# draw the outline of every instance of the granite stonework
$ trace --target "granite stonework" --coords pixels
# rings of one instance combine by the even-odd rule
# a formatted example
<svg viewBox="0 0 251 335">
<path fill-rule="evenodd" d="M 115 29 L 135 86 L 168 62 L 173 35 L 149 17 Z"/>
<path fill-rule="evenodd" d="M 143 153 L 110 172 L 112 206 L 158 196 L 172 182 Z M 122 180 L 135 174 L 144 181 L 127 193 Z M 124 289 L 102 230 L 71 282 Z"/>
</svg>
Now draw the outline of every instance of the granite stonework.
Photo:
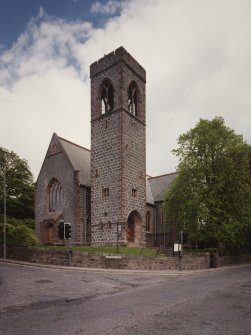
<svg viewBox="0 0 251 335">
<path fill-rule="evenodd" d="M 118 237 L 120 245 L 126 245 L 130 242 L 135 245 L 145 244 L 146 185 L 145 179 L 146 171 L 145 130 L 145 71 L 125 49 L 121 47 L 93 64 L 90 71 L 91 76 L 91 181 L 92 245 L 116 245 Z M 112 84 L 114 97 L 112 110 L 102 115 L 100 94 L 103 83 L 108 80 Z M 137 114 L 134 115 L 128 111 L 128 88 L 133 81 L 137 87 Z M 109 189 L 109 197 L 103 198 L 102 189 Z M 132 229 L 127 225 L 128 219 L 132 212 Z M 119 238 L 117 228 L 119 224 Z M 136 191 L 134 195 L 132 190 Z M 110 227 L 104 230 L 106 226 Z"/>
</svg>

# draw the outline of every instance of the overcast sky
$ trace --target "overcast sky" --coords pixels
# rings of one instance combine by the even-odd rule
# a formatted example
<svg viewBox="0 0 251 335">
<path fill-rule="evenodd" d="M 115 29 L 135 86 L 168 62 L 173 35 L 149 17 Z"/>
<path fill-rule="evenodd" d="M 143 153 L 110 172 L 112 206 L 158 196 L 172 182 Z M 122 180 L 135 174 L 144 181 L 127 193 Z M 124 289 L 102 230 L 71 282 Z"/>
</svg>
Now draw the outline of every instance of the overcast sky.
<svg viewBox="0 0 251 335">
<path fill-rule="evenodd" d="M 200 118 L 211 119 L 217 116 L 223 116 L 227 125 L 239 134 L 243 134 L 245 140 L 251 145 L 251 74 L 250 70 L 251 54 L 251 0 L 142 0 L 114 1 L 66 0 L 0 0 L 0 145 L 15 152 L 22 158 L 27 159 L 36 180 L 53 133 L 90 149 L 90 94 L 89 67 L 91 63 L 122 45 L 146 69 L 147 77 L 147 173 L 153 176 L 173 172 L 178 164 L 177 158 L 170 151 L 176 147 L 179 135 L 194 127 Z"/>
</svg>

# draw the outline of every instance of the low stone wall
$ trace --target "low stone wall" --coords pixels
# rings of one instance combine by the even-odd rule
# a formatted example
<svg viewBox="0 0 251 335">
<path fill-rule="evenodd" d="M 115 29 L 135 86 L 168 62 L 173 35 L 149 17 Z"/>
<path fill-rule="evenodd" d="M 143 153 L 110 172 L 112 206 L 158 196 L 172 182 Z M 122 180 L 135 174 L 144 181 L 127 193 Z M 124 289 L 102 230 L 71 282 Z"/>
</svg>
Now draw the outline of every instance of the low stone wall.
<svg viewBox="0 0 251 335">
<path fill-rule="evenodd" d="M 222 256 L 216 255 L 216 267 L 219 267 L 229 265 L 234 265 L 246 263 L 251 263 L 251 255 L 232 256 Z"/>
<path fill-rule="evenodd" d="M 72 266 L 91 268 L 106 268 L 117 269 L 140 270 L 196 270 L 209 268 L 210 264 L 210 257 L 209 253 L 205 253 L 197 255 L 186 255 L 182 258 L 161 256 L 155 257 L 133 256 L 120 255 L 100 254 L 91 254 L 73 251 L 71 262 Z M 50 250 L 22 247 L 12 247 L 7 249 L 7 258 L 12 259 L 29 262 L 56 265 L 69 266 L 69 253 L 66 251 Z"/>
<path fill-rule="evenodd" d="M 119 255 L 103 254 L 91 254 L 73 251 L 70 265 L 78 267 L 95 268 L 127 269 L 130 270 L 194 270 L 207 269 L 211 267 L 218 267 L 235 264 L 251 263 L 251 255 L 237 256 L 220 256 L 217 254 L 212 254 L 210 260 L 210 253 L 192 254 L 185 254 L 182 258 L 161 256 L 153 257 Z M 68 251 L 50 250 L 27 247 L 7 247 L 7 258 L 12 259 L 29 262 L 36 263 L 56 265 L 69 266 L 69 255 Z M 0 251 L 0 257 L 3 257 L 3 250 L 1 246 Z"/>
</svg>

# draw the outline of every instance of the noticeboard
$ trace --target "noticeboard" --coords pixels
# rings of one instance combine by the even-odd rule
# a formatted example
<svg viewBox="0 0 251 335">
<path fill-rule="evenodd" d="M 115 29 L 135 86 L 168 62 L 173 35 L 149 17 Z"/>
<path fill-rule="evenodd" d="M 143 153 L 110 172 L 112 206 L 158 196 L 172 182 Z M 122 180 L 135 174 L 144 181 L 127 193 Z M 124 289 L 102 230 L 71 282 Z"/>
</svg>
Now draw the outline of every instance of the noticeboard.
<svg viewBox="0 0 251 335">
<path fill-rule="evenodd" d="M 182 250 L 182 244 L 176 243 L 174 243 L 174 247 L 173 251 L 176 252 L 181 252 Z"/>
</svg>

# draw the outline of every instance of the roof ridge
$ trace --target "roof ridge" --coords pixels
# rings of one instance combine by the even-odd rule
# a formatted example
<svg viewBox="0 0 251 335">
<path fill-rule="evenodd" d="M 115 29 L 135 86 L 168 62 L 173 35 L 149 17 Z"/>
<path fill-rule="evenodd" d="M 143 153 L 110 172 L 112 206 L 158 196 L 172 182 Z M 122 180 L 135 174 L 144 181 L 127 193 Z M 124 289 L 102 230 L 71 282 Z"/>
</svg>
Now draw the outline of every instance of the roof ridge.
<svg viewBox="0 0 251 335">
<path fill-rule="evenodd" d="M 179 173 L 177 172 L 178 171 L 166 174 L 156 176 L 152 177 L 147 178 L 149 179 L 153 179 L 162 177 L 172 175 Z"/>
<path fill-rule="evenodd" d="M 90 152 L 91 150 L 77 144 L 66 139 L 59 136 L 58 137 L 59 139 L 64 141 L 68 143 L 78 147 L 85 150 Z"/>
</svg>

